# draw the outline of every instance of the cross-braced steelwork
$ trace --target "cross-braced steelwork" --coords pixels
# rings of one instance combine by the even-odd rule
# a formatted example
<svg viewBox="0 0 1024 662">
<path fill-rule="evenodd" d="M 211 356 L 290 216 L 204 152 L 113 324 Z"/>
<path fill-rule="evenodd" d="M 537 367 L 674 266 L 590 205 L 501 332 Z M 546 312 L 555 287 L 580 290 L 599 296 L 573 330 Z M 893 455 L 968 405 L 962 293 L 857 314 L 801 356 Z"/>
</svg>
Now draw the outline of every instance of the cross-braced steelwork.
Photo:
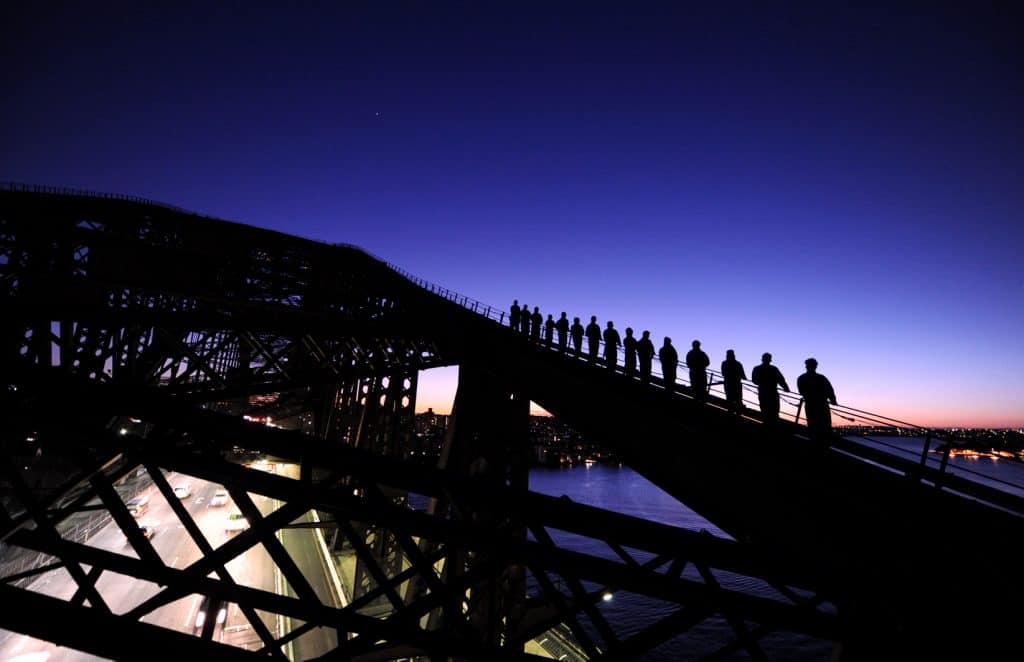
<svg viewBox="0 0 1024 662">
<path fill-rule="evenodd" d="M 735 638 L 709 654 L 713 659 L 740 650 L 761 659 L 761 640 L 778 631 L 873 649 L 865 630 L 888 620 L 864 616 L 858 575 L 828 555 L 849 539 L 836 526 L 823 551 L 798 549 L 797 527 L 759 522 L 764 509 L 730 492 L 721 456 L 735 457 L 739 438 L 765 441 L 755 424 L 650 394 L 608 372 L 532 346 L 503 327 L 421 287 L 355 247 L 329 245 L 212 219 L 140 200 L 9 189 L 0 192 L 0 278 L 3 429 L 0 474 L 3 486 L 2 627 L 100 655 L 126 659 L 155 644 L 168 654 L 309 659 L 514 659 L 543 656 L 628 660 L 713 619 L 726 621 Z M 641 520 L 527 490 L 527 418 L 531 399 L 622 451 L 635 466 L 734 535 L 726 539 Z M 440 466 L 428 468 L 409 459 L 418 371 L 441 365 L 460 365 L 460 384 Z M 606 618 L 606 599 L 640 595 L 660 605 L 659 617 L 640 628 L 626 629 Z M 655 468 L 637 439 L 695 441 Z M 757 490 L 767 483 L 741 463 L 735 470 Z M 771 458 L 753 447 L 749 462 Z"/>
</svg>

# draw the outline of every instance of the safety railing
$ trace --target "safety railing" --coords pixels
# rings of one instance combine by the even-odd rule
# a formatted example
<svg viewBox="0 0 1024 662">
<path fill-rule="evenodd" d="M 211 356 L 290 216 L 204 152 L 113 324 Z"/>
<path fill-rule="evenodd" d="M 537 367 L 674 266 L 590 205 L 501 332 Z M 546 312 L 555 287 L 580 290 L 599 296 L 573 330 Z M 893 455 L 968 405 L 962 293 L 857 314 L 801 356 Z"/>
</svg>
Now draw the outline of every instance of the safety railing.
<svg viewBox="0 0 1024 662">
<path fill-rule="evenodd" d="M 18 547 L 7 547 L 0 542 L 0 574 L 5 580 L 20 586 L 27 586 L 38 578 L 34 571 L 49 567 L 60 567 L 62 563 L 52 557 Z M 85 543 L 97 532 L 107 526 L 113 520 L 109 513 L 100 513 L 72 523 L 64 522 L 57 526 L 62 538 L 74 542 Z"/>
<path fill-rule="evenodd" d="M 20 192 L 92 198 L 99 199 L 127 201 L 159 207 L 175 212 L 193 215 L 198 215 L 197 213 L 174 205 L 137 196 L 113 193 L 107 193 L 67 187 L 60 187 L 30 184 L 15 182 L 0 182 L 0 191 Z"/>
<path fill-rule="evenodd" d="M 0 541 L 0 580 L 24 587 L 28 586 L 38 578 L 39 572 L 63 566 L 60 560 L 22 547 L 9 546 Z M 75 513 L 56 524 L 56 529 L 62 539 L 84 544 L 113 521 L 112 515 L 107 511 L 96 508 L 89 508 Z M 140 477 L 136 474 L 117 486 L 117 492 L 125 502 L 140 495 L 151 486 L 152 482 L 148 476 Z"/>
<path fill-rule="evenodd" d="M 1024 515 L 1024 485 L 957 464 L 955 475 L 950 468 L 951 457 L 962 444 L 933 429 L 844 405 L 830 405 L 836 431 L 830 445 L 839 452 L 930 484 Z M 393 264 L 382 260 L 389 268 L 422 288 L 505 327 L 509 327 L 509 311 L 487 304 L 416 276 Z M 840 434 L 843 426 L 852 428 L 890 429 L 903 439 L 920 438 L 920 449 L 912 450 L 863 433 Z M 780 419 L 799 424 L 803 417 L 803 399 L 798 393 L 779 391 Z M 723 373 L 709 368 L 706 406 L 727 410 Z M 596 360 L 590 361 L 589 340 L 584 337 L 580 352 L 576 351 L 571 341 L 567 337 L 565 355 L 608 370 L 603 339 L 597 342 Z M 756 384 L 748 380 L 742 380 L 742 410 L 736 413 L 761 424 Z M 673 388 L 673 394 L 685 398 L 694 398 L 684 358 L 685 351 L 681 353 Z M 537 350 L 561 353 L 557 331 L 552 341 L 547 340 L 545 319 L 539 334 L 529 335 Z M 657 390 L 665 390 L 664 371 L 656 353 L 652 360 L 650 387 Z M 615 372 L 624 375 L 624 353 L 620 346 L 615 353 Z M 633 378 L 639 380 L 639 372 L 633 372 Z M 870 441 L 870 446 L 854 440 Z"/>
</svg>

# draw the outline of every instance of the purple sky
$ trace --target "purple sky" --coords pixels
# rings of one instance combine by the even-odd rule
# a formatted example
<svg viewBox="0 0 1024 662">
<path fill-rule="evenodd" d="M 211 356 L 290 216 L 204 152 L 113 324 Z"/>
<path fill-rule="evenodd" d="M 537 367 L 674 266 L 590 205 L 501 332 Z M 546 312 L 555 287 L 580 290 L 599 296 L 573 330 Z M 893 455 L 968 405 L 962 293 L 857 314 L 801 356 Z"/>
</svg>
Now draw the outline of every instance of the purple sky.
<svg viewBox="0 0 1024 662">
<path fill-rule="evenodd" d="M 299 3 L 304 9 L 253 9 L 241 2 L 166 8 L 52 6 L 33 3 L 1 10 L 4 94 L 0 127 L 0 179 L 141 195 L 217 216 L 328 241 L 354 243 L 431 281 L 503 308 L 515 297 L 548 312 L 598 318 L 672 337 L 682 349 L 699 337 L 716 367 L 731 347 L 749 371 L 767 350 L 793 385 L 807 356 L 815 356 L 845 404 L 931 425 L 1024 425 L 1024 81 L 1020 16 L 972 2 L 955 11 L 931 6 L 840 9 L 823 2 L 770 11 L 759 3 L 504 3 Z M 447 409 L 444 378 L 425 380 L 420 405 Z"/>
</svg>

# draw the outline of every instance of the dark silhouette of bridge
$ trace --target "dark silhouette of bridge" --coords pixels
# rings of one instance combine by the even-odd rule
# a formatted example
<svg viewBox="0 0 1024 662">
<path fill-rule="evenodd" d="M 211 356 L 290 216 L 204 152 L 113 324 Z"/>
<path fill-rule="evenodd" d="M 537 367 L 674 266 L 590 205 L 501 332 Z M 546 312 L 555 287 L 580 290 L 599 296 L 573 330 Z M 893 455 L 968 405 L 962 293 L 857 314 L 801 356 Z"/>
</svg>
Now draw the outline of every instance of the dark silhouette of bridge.
<svg viewBox="0 0 1024 662">
<path fill-rule="evenodd" d="M 563 626 L 586 657 L 608 659 L 634 658 L 714 617 L 726 619 L 736 637 L 711 657 L 742 651 L 762 660 L 761 639 L 781 630 L 833 642 L 843 660 L 962 655 L 973 657 L 1017 648 L 1024 499 L 1010 491 L 948 471 L 949 445 L 938 464 L 929 460 L 932 433 L 919 459 L 901 457 L 836 435 L 828 447 L 811 442 L 795 405 L 776 425 L 765 425 L 754 407 L 736 416 L 717 393 L 698 403 L 684 381 L 667 394 L 659 377 L 649 385 L 508 330 L 500 311 L 420 280 L 354 247 L 326 244 L 198 215 L 142 199 L 11 185 L 0 190 L 0 358 L 3 370 L 3 562 L 19 553 L 33 562 L 4 566 L 0 627 L 107 657 L 131 658 L 156 646 L 166 655 L 283 658 L 284 646 L 316 630 L 336 632 L 336 647 L 324 659 L 521 659 L 527 642 Z M 732 536 L 725 540 L 528 491 L 527 427 L 530 400 L 620 455 L 625 463 Z M 440 465 L 431 469 L 408 461 L 418 371 L 444 365 L 459 365 L 459 385 Z M 182 569 L 166 562 L 139 529 L 117 487 L 143 467 L 202 554 Z M 335 550 L 352 549 L 358 559 L 346 605 L 322 601 L 279 538 L 281 530 L 318 526 Z M 214 642 L 212 624 L 194 636 L 145 621 L 153 611 L 195 594 L 236 604 L 256 635 L 255 651 Z M 164 476 L 167 469 L 225 486 L 250 526 L 219 546 L 205 535 Z M 668 615 L 638 631 L 618 632 L 600 610 L 607 592 L 628 592 L 666 603 Z M 261 546 L 293 590 L 283 594 L 238 583 L 226 565 Z M 112 519 L 128 539 L 131 553 L 119 553 L 67 535 L 67 521 L 89 510 Z M 97 583 L 106 572 L 131 577 L 159 587 L 139 603 L 116 609 Z M 70 599 L 28 589 L 34 579 L 60 568 L 75 582 Z M 246 465 L 253 454 L 299 465 L 298 477 L 269 474 Z M 595 541 L 605 553 L 583 553 L 557 543 L 557 531 Z M 889 425 L 899 422 L 847 407 L 835 407 L 838 416 Z M 280 507 L 263 513 L 252 495 L 275 499 Z M 268 615 L 298 623 L 291 631 L 275 630 Z M 426 497 L 429 507 L 411 509 L 409 495 Z M 251 420 L 268 416 L 283 425 L 274 429 Z"/>
</svg>

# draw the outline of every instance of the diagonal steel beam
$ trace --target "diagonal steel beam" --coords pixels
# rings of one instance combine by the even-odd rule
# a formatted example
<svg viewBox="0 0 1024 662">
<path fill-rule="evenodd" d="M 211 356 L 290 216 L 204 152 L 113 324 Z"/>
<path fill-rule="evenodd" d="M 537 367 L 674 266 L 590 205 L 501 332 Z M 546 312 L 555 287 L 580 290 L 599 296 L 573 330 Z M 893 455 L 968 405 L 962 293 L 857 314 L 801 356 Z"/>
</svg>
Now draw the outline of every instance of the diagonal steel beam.
<svg viewBox="0 0 1024 662">
<path fill-rule="evenodd" d="M 0 472 L 6 473 L 16 494 L 32 517 L 36 525 L 36 532 L 52 541 L 60 541 L 61 537 L 36 500 L 17 469 L 6 454 L 0 456 Z M 65 558 L 59 555 L 54 555 L 64 563 L 66 569 L 83 593 L 84 598 L 88 599 L 91 606 L 101 612 L 109 613 L 110 609 L 98 592 L 93 581 L 76 561 Z"/>
<path fill-rule="evenodd" d="M 137 659 L 141 651 L 159 652 L 159 656 L 168 659 L 214 659 L 226 662 L 266 659 L 263 655 L 211 641 L 203 641 L 189 635 L 146 623 L 113 617 L 100 610 L 76 608 L 63 601 L 37 593 L 0 585 L 0 604 L 19 607 L 0 610 L 0 627 L 71 648 L 89 652 L 112 659 Z M 116 627 L 116 636 L 101 636 L 112 631 L 112 626 Z"/>
<path fill-rule="evenodd" d="M 172 488 L 158 467 L 150 462 L 144 465 L 155 484 L 197 546 L 203 557 L 213 557 L 214 549 L 200 529 L 191 515 L 174 493 Z M 244 615 L 264 645 L 264 650 L 277 659 L 283 659 L 284 655 L 269 629 L 253 608 L 246 602 L 238 603 Z M 237 585 L 224 564 L 218 564 L 215 568 L 218 577 L 229 586 Z"/>
</svg>

